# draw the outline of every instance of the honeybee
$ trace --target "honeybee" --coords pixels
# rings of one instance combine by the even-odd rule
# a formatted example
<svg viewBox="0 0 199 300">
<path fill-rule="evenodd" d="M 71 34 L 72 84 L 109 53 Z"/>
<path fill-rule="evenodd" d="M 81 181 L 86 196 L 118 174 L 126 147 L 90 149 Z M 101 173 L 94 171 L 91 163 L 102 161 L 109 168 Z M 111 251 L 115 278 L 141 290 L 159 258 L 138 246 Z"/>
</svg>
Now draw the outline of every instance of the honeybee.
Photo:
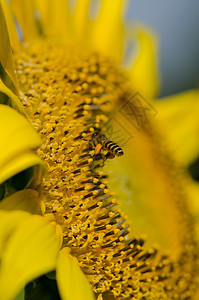
<svg viewBox="0 0 199 300">
<path fill-rule="evenodd" d="M 124 153 L 121 147 L 114 142 L 108 139 L 105 135 L 100 132 L 94 132 L 92 136 L 93 143 L 95 147 L 95 160 L 103 159 L 103 163 L 106 159 L 111 159 L 115 157 L 116 156 L 122 156 Z M 101 150 L 104 149 L 102 150 L 107 150 L 107 152 L 105 155 L 101 154 Z"/>
</svg>

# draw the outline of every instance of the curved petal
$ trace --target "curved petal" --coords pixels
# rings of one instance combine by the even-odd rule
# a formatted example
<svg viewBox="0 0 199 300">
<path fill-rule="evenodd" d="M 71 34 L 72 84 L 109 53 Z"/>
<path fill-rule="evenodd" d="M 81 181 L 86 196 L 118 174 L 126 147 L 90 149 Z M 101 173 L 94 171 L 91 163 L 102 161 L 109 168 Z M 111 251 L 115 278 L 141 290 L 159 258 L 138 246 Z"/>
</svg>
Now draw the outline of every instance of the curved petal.
<svg viewBox="0 0 199 300">
<path fill-rule="evenodd" d="M 0 130 L 1 134 L 0 145 L 1 150 L 0 163 L 0 184 L 9 178 L 22 171 L 26 169 L 35 165 L 40 165 L 44 171 L 44 166 L 40 158 L 28 149 L 34 148 L 40 145 L 41 141 L 39 137 L 32 127 L 24 117 L 11 108 L 4 105 L 0 105 Z"/>
<path fill-rule="evenodd" d="M 17 296 L 21 290 L 28 282 L 41 275 L 54 269 L 56 264 L 56 260 L 58 251 L 58 245 L 56 235 L 53 226 L 51 225 L 42 217 L 34 215 L 29 215 L 25 218 L 20 218 L 21 212 L 0 212 L 0 218 L 6 219 L 7 215 L 12 223 L 10 216 L 16 216 L 18 214 L 18 222 L 14 231 L 7 235 L 7 239 L 4 243 L 1 255 L 0 282 L 0 294 L 3 295 L 4 300 L 10 300 Z M 1 239 L 1 232 L 7 231 L 7 227 L 3 226 L 0 226 L 0 241 Z"/>
<path fill-rule="evenodd" d="M 10 2 L 13 13 L 20 25 L 23 32 L 23 37 L 24 41 L 28 41 L 38 37 L 40 35 L 39 34 L 36 17 L 35 16 L 35 12 L 34 1 L 24 0 L 11 0 Z"/>
<path fill-rule="evenodd" d="M 26 115 L 25 109 L 24 108 L 18 97 L 1 81 L 3 80 L 0 80 L 0 91 L 3 95 L 0 95 L 0 104 L 4 104 L 9 105 L 9 100 L 11 103 L 10 102 L 11 106 L 12 107 L 24 115 Z M 4 98 L 3 94 L 4 95 L 6 96 Z"/>
<path fill-rule="evenodd" d="M 28 217 L 29 215 L 27 212 L 21 211 L 7 212 L 0 210 L 1 221 L 0 222 L 0 256 L 1 256 L 4 249 L 4 245 L 9 237 L 17 226 L 19 222 Z"/>
<path fill-rule="evenodd" d="M 124 0 L 120 0 L 116 1 L 112 0 L 105 0 L 101 2 L 101 9 L 99 15 L 97 19 L 92 26 L 91 41 L 94 48 L 98 51 L 106 54 L 111 56 L 120 61 L 123 54 L 123 45 L 124 31 L 124 27 L 122 23 L 122 8 L 124 4 Z"/>
<path fill-rule="evenodd" d="M 0 5 L 0 36 L 1 40 L 0 55 L 0 77 L 5 84 L 9 88 L 16 94 L 18 93 L 16 77 L 14 70 L 14 67 L 12 53 L 9 37 L 9 36 L 7 28 L 6 23 L 1 5 L 1 2 Z"/>
<path fill-rule="evenodd" d="M 25 118 L 10 107 L 4 105 L 0 105 L 0 129 L 1 133 L 0 146 L 1 150 L 0 165 L 3 165 L 6 161 L 11 159 L 18 154 L 28 149 L 37 147 L 41 144 L 41 140 L 29 122 Z"/>
<path fill-rule="evenodd" d="M 71 19 L 73 27 L 72 25 L 73 32 L 75 39 L 84 39 L 85 35 L 85 31 L 87 27 L 88 23 L 88 14 L 90 2 L 90 0 L 78 0 L 75 9 L 74 14 Z"/>
<path fill-rule="evenodd" d="M 34 172 L 39 175 L 35 175 L 34 178 L 35 182 L 34 186 L 38 185 L 40 182 L 42 177 L 45 173 L 45 166 L 44 164 L 38 156 L 30 151 L 26 151 L 21 153 L 9 160 L 5 162 L 5 161 L 1 168 L 0 175 L 0 184 L 1 184 L 13 176 L 31 167 L 39 168 L 41 170 L 38 172 Z M 36 179 L 35 176 L 37 177 Z"/>
<path fill-rule="evenodd" d="M 129 73 L 130 81 L 131 79 L 133 89 L 138 91 L 142 93 L 146 98 L 152 99 L 157 96 L 158 91 L 159 87 L 159 77 L 157 65 L 158 61 L 157 44 L 157 38 L 153 32 L 149 32 L 149 30 L 137 25 L 131 34 L 134 39 L 136 38 L 137 45 L 134 56 L 133 60 L 132 67 Z"/>
<path fill-rule="evenodd" d="M 60 294 L 63 300 L 83 300 L 85 299 L 90 300 L 94 300 L 95 298 L 87 279 L 81 270 L 76 259 L 71 256 L 68 252 L 68 248 L 63 248 L 60 252 L 59 254 L 57 266 L 57 281 Z"/>
<path fill-rule="evenodd" d="M 21 45 L 17 34 L 16 27 L 14 21 L 14 19 L 11 13 L 11 11 L 9 7 L 8 2 L 5 0 L 0 0 L 1 5 L 3 10 L 6 21 L 7 26 L 9 34 L 11 45 L 11 46 L 15 53 L 21 50 Z"/>
<path fill-rule="evenodd" d="M 186 166 L 196 159 L 199 154 L 199 138 L 198 140 L 199 132 L 199 90 L 192 90 L 186 92 L 162 99 L 156 103 L 157 110 L 158 112 L 157 117 L 162 124 L 162 129 L 167 139 L 168 144 L 175 155 L 177 160 L 179 161 L 181 165 Z"/>
<path fill-rule="evenodd" d="M 26 189 L 17 192 L 6 198 L 0 202 L 0 210 L 9 210 L 7 211 L 14 210 L 21 210 L 29 212 L 33 214 L 42 214 L 41 203 L 39 196 L 37 191 L 32 189 Z"/>
<path fill-rule="evenodd" d="M 46 36 L 61 36 L 62 39 L 67 40 L 68 40 L 71 35 L 71 33 L 70 28 L 71 30 L 70 17 L 69 12 L 68 1 L 62 0 L 45 0 L 39 1 L 41 0 L 35 0 L 35 8 L 39 14 L 39 20 L 41 24 L 42 29 L 42 33 Z"/>
</svg>

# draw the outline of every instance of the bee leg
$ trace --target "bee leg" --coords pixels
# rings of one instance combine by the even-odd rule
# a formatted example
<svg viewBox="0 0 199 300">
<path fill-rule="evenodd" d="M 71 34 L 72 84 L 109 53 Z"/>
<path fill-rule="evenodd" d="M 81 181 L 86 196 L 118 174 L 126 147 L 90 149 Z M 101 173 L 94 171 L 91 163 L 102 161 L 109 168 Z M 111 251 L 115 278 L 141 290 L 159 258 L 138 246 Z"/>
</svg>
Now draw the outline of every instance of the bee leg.
<svg viewBox="0 0 199 300">
<path fill-rule="evenodd" d="M 103 155 L 100 153 L 94 155 L 94 160 L 99 160 L 103 158 Z"/>
<path fill-rule="evenodd" d="M 106 156 L 105 154 L 105 159 L 112 159 L 116 156 L 115 155 L 109 152 L 107 152 Z"/>
<path fill-rule="evenodd" d="M 103 155 L 103 161 L 102 166 L 104 166 L 104 164 L 107 159 L 111 159 L 115 157 L 115 155 L 114 155 L 109 152 L 107 152 L 106 155 Z"/>
<path fill-rule="evenodd" d="M 101 167 L 103 167 L 106 160 L 105 154 L 103 157 L 103 161 Z"/>
</svg>

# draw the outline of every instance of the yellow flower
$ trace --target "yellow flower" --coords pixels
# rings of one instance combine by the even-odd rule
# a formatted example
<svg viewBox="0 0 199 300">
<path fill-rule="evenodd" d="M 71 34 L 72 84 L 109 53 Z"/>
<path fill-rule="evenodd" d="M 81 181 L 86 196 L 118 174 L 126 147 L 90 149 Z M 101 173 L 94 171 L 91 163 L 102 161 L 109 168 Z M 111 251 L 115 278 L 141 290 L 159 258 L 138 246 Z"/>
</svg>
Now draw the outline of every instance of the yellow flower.
<svg viewBox="0 0 199 300">
<path fill-rule="evenodd" d="M 188 198 L 181 187 L 188 182 L 187 175 L 181 173 L 169 156 L 155 127 L 155 119 L 149 120 L 146 110 L 155 115 L 155 108 L 139 93 L 134 92 L 139 89 L 148 97 L 153 98 L 157 90 L 156 70 L 154 60 L 155 55 L 151 38 L 145 33 L 136 31 L 141 50 L 130 71 L 124 72 L 117 65 L 122 60 L 124 31 L 120 17 L 123 1 L 114 2 L 110 0 L 102 1 L 99 17 L 92 21 L 87 18 L 89 1 L 78 1 L 73 13 L 69 8 L 67 1 L 34 1 L 16 0 L 11 2 L 14 14 L 23 32 L 24 44 L 18 42 L 11 15 L 5 1 L 1 1 L 10 34 L 15 63 L 16 75 L 12 66 L 12 58 L 2 12 L 0 10 L 3 49 L 0 53 L 2 70 L 1 77 L 4 88 L 3 92 L 11 101 L 11 106 L 23 112 L 17 96 L 22 102 L 29 121 L 38 132 L 42 140 L 42 144 L 38 150 L 38 155 L 46 163 L 48 172 L 39 186 L 36 180 L 38 172 L 34 172 L 35 179 L 21 187 L 34 187 L 39 193 L 39 198 L 45 202 L 46 210 L 42 211 L 47 219 L 56 225 L 61 250 L 56 261 L 47 266 L 43 273 L 55 269 L 58 287 L 62 299 L 94 299 L 89 283 L 98 299 L 190 299 L 196 291 L 197 251 L 195 239 L 193 221 L 186 204 Z M 124 129 L 124 135 L 130 133 L 128 146 L 124 147 L 125 156 L 105 163 L 104 170 L 102 166 L 102 160 L 97 160 L 97 147 L 104 142 L 98 140 L 98 146 L 94 145 L 93 134 L 100 130 L 104 133 L 108 123 L 114 127 L 114 121 Z M 27 141 L 24 137 L 15 144 L 19 146 L 25 144 L 25 150 L 40 144 L 28 144 L 34 134 L 27 132 Z M 16 167 L 15 172 L 2 179 L 2 183 L 22 170 L 37 164 L 32 158 L 27 158 L 29 164 L 21 169 Z M 111 190 L 115 190 L 120 197 L 118 201 L 132 223 L 131 229 Z M 32 273 L 23 280 L 24 284 L 40 275 L 41 271 L 35 272 L 31 264 Z M 6 299 L 12 299 L 22 288 L 21 281 L 17 288 Z M 2 288 L 6 294 L 9 275 L 5 275 Z M 100 154 L 103 158 L 107 153 L 103 146 Z M 26 154 L 20 149 L 23 164 Z M 129 105 L 134 115 L 129 116 Z M 21 124 L 17 116 L 16 125 Z M 2 256 L 5 265 L 10 266 Z M 107 181 L 107 172 L 111 181 Z M 3 156 L 2 163 L 7 162 Z M 4 204 L 2 210 L 9 206 Z M 146 241 L 143 233 L 148 235 Z M 5 172 L 9 169 L 5 165 Z M 5 201 L 10 202 L 8 197 Z"/>
</svg>

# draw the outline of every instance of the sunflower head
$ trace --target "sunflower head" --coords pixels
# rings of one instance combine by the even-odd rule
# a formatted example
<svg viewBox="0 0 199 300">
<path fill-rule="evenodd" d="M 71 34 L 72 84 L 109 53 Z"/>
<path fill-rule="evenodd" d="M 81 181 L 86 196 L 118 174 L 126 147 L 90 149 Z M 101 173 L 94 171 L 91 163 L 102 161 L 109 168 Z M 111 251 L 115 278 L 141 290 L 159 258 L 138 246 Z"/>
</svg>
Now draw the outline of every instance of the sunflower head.
<svg viewBox="0 0 199 300">
<path fill-rule="evenodd" d="M 89 289 L 88 280 L 96 296 L 101 299 L 190 299 L 196 290 L 197 248 L 194 235 L 192 218 L 187 209 L 187 196 L 180 191 L 185 175 L 179 173 L 162 144 L 158 132 L 154 128 L 154 121 L 143 117 L 144 110 L 140 111 L 136 97 L 129 99 L 130 95 L 137 89 L 135 83 L 140 80 L 136 75 L 140 59 L 136 61 L 135 67 L 131 73 L 136 77 L 130 80 L 129 73 L 121 69 L 118 62 L 121 58 L 121 38 L 124 32 L 119 18 L 122 1 L 115 4 L 107 32 L 102 34 L 112 1 L 103 2 L 99 18 L 93 22 L 93 28 L 89 30 L 90 21 L 85 18 L 89 2 L 78 1 L 72 20 L 70 10 L 66 10 L 67 1 L 59 1 L 53 6 L 51 2 L 42 4 L 38 1 L 30 2 L 22 1 L 29 18 L 24 18 L 21 8 L 13 1 L 13 9 L 24 34 L 25 43 L 20 46 L 20 51 L 15 49 L 14 59 L 16 74 L 8 70 L 8 80 L 3 81 L 10 93 L 4 88 L 18 110 L 22 111 L 20 100 L 28 120 L 37 132 L 42 142 L 35 145 L 38 161 L 43 160 L 48 171 L 42 180 L 33 180 L 23 187 L 33 188 L 39 192 L 39 197 L 45 204 L 45 208 L 40 211 L 52 224 L 56 225 L 60 251 L 57 267 L 57 280 L 62 298 L 68 300 L 68 290 L 75 297 L 69 283 L 64 288 L 64 279 L 70 280 L 70 266 L 75 273 L 74 278 L 84 278 L 82 285 Z M 113 140 L 106 134 L 108 124 L 112 116 L 136 137 L 128 147 L 120 148 L 118 140 Z M 122 209 L 123 196 L 131 190 L 136 193 L 131 197 L 131 205 L 124 209 L 131 218 L 132 227 Z M 136 112 L 129 122 L 128 111 L 130 103 Z M 109 41 L 113 28 L 118 28 L 119 36 Z M 146 35 L 140 34 L 141 45 L 150 42 Z M 51 21 L 54 26 L 47 26 L 52 6 L 55 10 Z M 89 42 L 84 43 L 81 35 L 88 31 Z M 143 223 L 149 236 L 148 243 L 143 236 Z M 113 59 L 110 55 L 115 45 L 119 45 Z M 146 222 L 142 222 L 142 218 L 137 212 L 146 214 Z M 150 242 L 157 238 L 161 246 L 159 247 Z M 119 184 L 115 184 L 115 175 L 119 175 Z M 111 187 L 115 188 L 119 194 L 115 197 Z M 16 93 L 15 76 L 20 90 Z M 64 29 L 67 21 L 69 25 L 67 35 Z M 120 184 L 126 180 L 124 192 Z M 142 209 L 134 208 L 136 201 Z M 6 70 L 5 61 L 2 57 L 2 65 Z M 131 124 L 139 124 L 139 129 Z M 79 266 L 87 278 L 83 277 Z M 58 15 L 61 19 L 58 27 Z M 77 300 L 82 297 L 79 293 Z M 150 73 L 154 75 L 154 68 Z M 153 184 L 157 179 L 157 186 Z"/>
</svg>

